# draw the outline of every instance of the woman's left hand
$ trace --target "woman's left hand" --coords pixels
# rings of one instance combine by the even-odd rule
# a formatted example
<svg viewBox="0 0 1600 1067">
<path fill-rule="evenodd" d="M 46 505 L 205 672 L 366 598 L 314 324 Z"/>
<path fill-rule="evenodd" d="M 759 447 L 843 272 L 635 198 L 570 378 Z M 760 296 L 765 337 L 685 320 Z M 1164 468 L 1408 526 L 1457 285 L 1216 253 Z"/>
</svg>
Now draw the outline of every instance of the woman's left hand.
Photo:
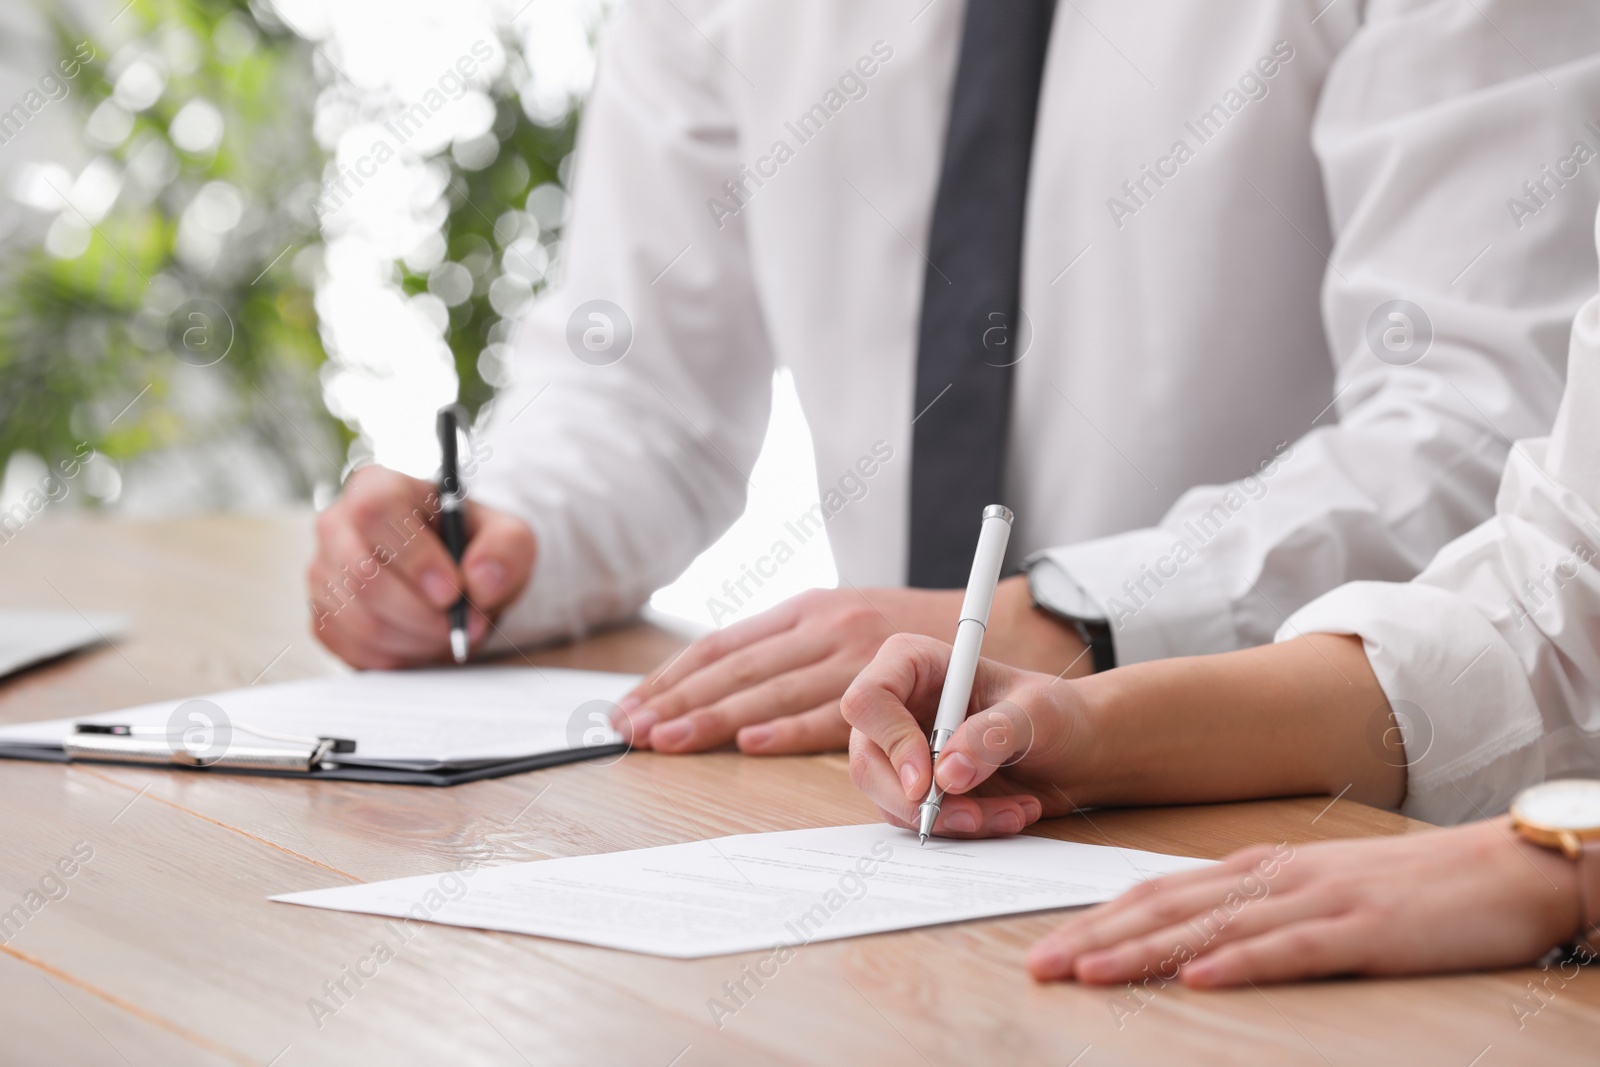
<svg viewBox="0 0 1600 1067">
<path fill-rule="evenodd" d="M 1577 933 L 1582 921 L 1576 864 L 1557 853 L 1523 841 L 1503 817 L 1452 829 L 1378 839 L 1254 847 L 1232 855 L 1218 865 L 1168 876 L 1140 885 L 1114 901 L 1075 916 L 1030 949 L 1026 964 L 1036 980 L 1069 979 L 1092 984 L 1179 978 L 1190 987 L 1216 987 L 1307 979 L 1342 974 L 1399 975 L 1495 968 L 1529 963 Z"/>
</svg>

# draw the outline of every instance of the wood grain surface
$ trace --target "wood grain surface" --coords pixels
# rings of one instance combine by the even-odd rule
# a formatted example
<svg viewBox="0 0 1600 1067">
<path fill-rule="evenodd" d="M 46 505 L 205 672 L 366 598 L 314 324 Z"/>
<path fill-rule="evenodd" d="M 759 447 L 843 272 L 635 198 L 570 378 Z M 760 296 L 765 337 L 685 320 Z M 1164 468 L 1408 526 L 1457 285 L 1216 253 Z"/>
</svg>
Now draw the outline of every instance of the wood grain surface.
<svg viewBox="0 0 1600 1067">
<path fill-rule="evenodd" d="M 1031 983 L 1020 966 L 1025 948 L 1059 918 L 1045 913 L 807 945 L 759 986 L 747 977 L 763 953 L 680 962 L 519 935 L 432 926 L 406 932 L 381 918 L 270 904 L 274 893 L 499 863 L 649 846 L 731 833 L 873 821 L 873 811 L 851 787 L 843 755 L 753 760 L 730 752 L 680 758 L 633 752 L 614 762 L 579 764 L 447 789 L 268 779 L 119 767 L 0 762 L 0 914 L 22 900 L 65 858 L 93 851 L 0 946 L 0 1062 L 28 1064 L 343 1064 L 347 1063 L 628 1064 L 667 1067 L 730 1063 L 831 1064 L 1441 1064 L 1449 1067 L 1596 1062 L 1600 1038 L 1600 979 L 1588 972 L 1562 985 L 1533 970 L 1402 981 L 1338 981 L 1193 994 L 1173 984 L 1144 993 Z M 126 611 L 134 620 L 129 638 L 0 683 L 0 723 L 57 717 L 341 670 L 310 636 L 300 577 L 311 546 L 307 514 L 138 523 L 45 518 L 0 547 L 0 606 Z M 1194 808 L 1105 811 L 1048 822 L 1038 834 L 1214 858 L 1249 843 L 1424 832 L 1427 827 L 1343 800 L 1324 797 Z M 680 638 L 639 625 L 529 655 L 534 663 L 644 672 L 675 654 Z M 1539 985 L 1544 1008 L 1519 1022 L 1512 1003 L 1537 1008 L 1527 983 Z M 722 984 L 743 981 L 750 995 L 731 1000 Z M 738 1010 L 715 1022 L 712 997 Z M 379 941 L 393 957 L 372 963 Z"/>
</svg>

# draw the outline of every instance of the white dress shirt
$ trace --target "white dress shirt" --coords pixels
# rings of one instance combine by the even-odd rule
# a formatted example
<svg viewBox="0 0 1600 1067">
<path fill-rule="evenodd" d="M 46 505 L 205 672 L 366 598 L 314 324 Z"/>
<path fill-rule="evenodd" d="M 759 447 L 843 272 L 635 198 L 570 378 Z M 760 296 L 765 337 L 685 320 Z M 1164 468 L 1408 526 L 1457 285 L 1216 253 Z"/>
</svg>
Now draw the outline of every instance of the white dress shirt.
<svg viewBox="0 0 1600 1067">
<path fill-rule="evenodd" d="M 1518 442 L 1512 449 L 1492 519 L 1446 546 L 1417 579 L 1407 584 L 1357 582 L 1338 588 L 1295 613 L 1278 634 L 1280 641 L 1314 631 L 1358 634 L 1396 715 L 1409 778 L 1404 813 L 1430 822 L 1451 823 L 1503 813 L 1520 789 L 1548 778 L 1600 774 L 1600 298 L 1593 298 L 1581 310 L 1572 332 L 1566 391 L 1550 438 Z M 1375 709 L 1373 738 L 1379 740 L 1389 709 Z"/>
<path fill-rule="evenodd" d="M 1443 544 L 1487 518 L 1511 440 L 1547 433 L 1561 393 L 1566 333 L 1596 274 L 1586 226 L 1600 200 L 1600 162 L 1574 161 L 1576 142 L 1600 151 L 1600 7 L 1591 0 L 1229 0 L 1077 0 L 1059 5 L 1043 82 L 1029 193 L 1021 299 L 1032 333 L 1016 372 L 1006 501 L 1017 514 L 1010 562 L 1045 553 L 1068 588 L 1112 620 L 1121 663 L 1268 642 L 1287 613 L 1349 579 L 1409 580 Z M 541 553 L 528 591 L 498 622 L 502 642 L 564 635 L 632 613 L 735 520 L 768 422 L 773 367 L 790 367 L 813 435 L 827 529 L 842 581 L 860 587 L 904 583 L 917 333 L 928 237 L 963 17 L 960 0 L 631 0 L 605 32 L 596 88 L 584 114 L 560 279 L 522 320 L 474 492 L 531 523 Z M 1406 352 L 1368 345 L 1368 321 L 1393 299 L 1425 309 Z M 620 361 L 580 360 L 586 329 L 603 346 L 606 325 L 588 316 L 596 299 L 623 309 L 632 336 Z M 1383 314 L 1378 329 L 1405 350 L 1405 323 Z M 775 552 L 807 525 L 772 530 Z"/>
</svg>

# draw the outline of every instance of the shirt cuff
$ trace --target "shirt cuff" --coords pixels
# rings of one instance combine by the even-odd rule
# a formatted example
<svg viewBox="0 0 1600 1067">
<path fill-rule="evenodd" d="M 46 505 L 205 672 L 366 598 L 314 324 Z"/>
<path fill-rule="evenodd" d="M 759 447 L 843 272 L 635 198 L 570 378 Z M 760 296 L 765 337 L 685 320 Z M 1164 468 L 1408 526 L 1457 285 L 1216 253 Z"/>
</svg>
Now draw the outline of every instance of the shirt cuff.
<svg viewBox="0 0 1600 1067">
<path fill-rule="evenodd" d="M 582 635 L 585 628 L 583 615 L 578 606 L 579 593 L 569 579 L 576 572 L 573 547 L 562 535 L 564 525 L 530 515 L 513 493 L 498 493 L 493 485 L 486 485 L 473 492 L 473 498 L 486 505 L 515 516 L 528 524 L 534 535 L 536 556 L 530 580 L 518 598 L 500 612 L 480 646 L 479 652 L 491 655 Z"/>
<path fill-rule="evenodd" d="M 1277 633 L 1279 642 L 1313 632 L 1358 635 L 1389 704 L 1373 709 L 1367 735 L 1376 755 L 1384 755 L 1384 735 L 1398 724 L 1405 753 L 1407 792 L 1400 811 L 1413 818 L 1445 825 L 1505 812 L 1518 790 L 1543 778 L 1542 719 L 1525 670 L 1513 648 L 1471 602 L 1445 590 L 1414 583 L 1357 582 L 1341 586 L 1294 613 Z"/>
<path fill-rule="evenodd" d="M 1148 528 L 1039 552 L 1025 561 L 1023 567 L 1054 566 L 1071 580 L 1109 625 L 1119 665 L 1171 657 L 1230 651 L 1238 647 L 1231 606 L 1220 582 L 1181 538 L 1160 528 Z M 1041 605 L 1070 617 L 1083 615 L 1073 597 L 1050 596 L 1049 589 L 1063 584 L 1058 581 L 1037 583 Z"/>
</svg>

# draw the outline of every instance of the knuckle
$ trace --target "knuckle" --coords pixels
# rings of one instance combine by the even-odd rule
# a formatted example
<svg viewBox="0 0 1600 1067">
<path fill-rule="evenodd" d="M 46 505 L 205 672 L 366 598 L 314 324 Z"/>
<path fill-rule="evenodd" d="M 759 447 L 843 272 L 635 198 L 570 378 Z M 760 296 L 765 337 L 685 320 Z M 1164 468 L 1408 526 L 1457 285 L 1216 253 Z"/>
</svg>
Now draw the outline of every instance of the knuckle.
<svg viewBox="0 0 1600 1067">
<path fill-rule="evenodd" d="M 1372 902 L 1368 899 L 1369 889 L 1368 880 L 1349 872 L 1339 871 L 1324 875 L 1320 880 L 1322 892 L 1337 905 L 1346 907 L 1359 903 L 1370 907 Z"/>
<path fill-rule="evenodd" d="M 1147 900 L 1161 891 L 1160 883 L 1153 881 L 1142 881 L 1129 890 L 1124 895 L 1124 899 L 1133 902 Z"/>
<path fill-rule="evenodd" d="M 1052 705 L 1051 685 L 1028 681 L 1014 689 L 1008 696 L 1008 701 L 1023 716 L 1031 719 L 1033 712 L 1029 709 L 1045 709 Z"/>
<path fill-rule="evenodd" d="M 1234 865 L 1241 870 L 1256 867 L 1270 860 L 1275 856 L 1273 850 L 1270 845 L 1258 844 L 1244 848 L 1236 853 L 1234 859 Z"/>
<path fill-rule="evenodd" d="M 913 737 L 902 735 L 891 743 L 889 750 L 890 761 L 898 767 L 914 756 L 919 747 L 920 737 Z M 921 750 L 926 753 L 926 747 Z"/>
<path fill-rule="evenodd" d="M 1362 901 L 1357 913 L 1357 922 L 1361 927 L 1377 932 L 1395 928 L 1397 920 L 1401 919 L 1404 909 L 1396 900 L 1379 897 Z"/>
<path fill-rule="evenodd" d="M 775 708 L 786 708 L 793 702 L 799 689 L 800 683 L 793 675 L 784 674 L 764 681 L 763 695 L 768 703 Z"/>
<path fill-rule="evenodd" d="M 349 499 L 347 509 L 350 522 L 358 528 L 365 529 L 371 528 L 382 521 L 389 509 L 389 499 L 385 496 L 369 493 L 359 494 Z"/>
<path fill-rule="evenodd" d="M 796 604 L 803 614 L 818 612 L 826 608 L 832 599 L 835 591 L 823 589 L 811 589 L 803 592 L 796 597 Z"/>
<path fill-rule="evenodd" d="M 856 641 L 870 644 L 873 654 L 881 647 L 884 640 L 893 633 L 890 625 L 878 612 L 868 606 L 856 605 L 847 609 L 837 623 L 842 633 Z"/>
<path fill-rule="evenodd" d="M 314 528 L 319 541 L 325 543 L 332 539 L 343 521 L 341 513 L 343 509 L 342 501 L 336 501 L 314 517 Z"/>
<path fill-rule="evenodd" d="M 384 480 L 384 476 L 389 473 L 388 469 L 376 464 L 371 464 L 360 467 L 352 472 L 346 480 L 344 491 L 345 495 L 368 491 L 374 485 Z"/>
<path fill-rule="evenodd" d="M 669 688 L 658 692 L 650 697 L 650 707 L 657 712 L 662 721 L 673 719 L 682 715 L 686 712 L 685 702 L 675 688 Z"/>
<path fill-rule="evenodd" d="M 355 643 L 366 645 L 379 645 L 386 635 L 387 627 L 371 613 L 361 609 L 357 606 L 352 606 L 349 610 L 340 612 L 335 616 L 336 624 Z"/>
<path fill-rule="evenodd" d="M 1323 946 L 1321 938 L 1313 931 L 1297 925 L 1285 931 L 1283 935 L 1283 944 L 1289 955 L 1302 960 L 1312 960 L 1320 956 Z"/>
<path fill-rule="evenodd" d="M 1146 907 L 1150 915 L 1155 919 L 1163 923 L 1170 923 L 1175 922 L 1186 917 L 1190 909 L 1181 899 L 1168 895 L 1161 895 L 1147 901 Z"/>
<path fill-rule="evenodd" d="M 735 656 L 727 660 L 724 667 L 731 681 L 740 689 L 746 689 L 766 679 L 767 672 L 749 657 Z"/>
<path fill-rule="evenodd" d="M 852 783 L 859 789 L 865 791 L 869 777 L 867 759 L 865 753 L 852 747 L 848 762 L 849 772 Z"/>
<path fill-rule="evenodd" d="M 351 666 L 361 669 L 369 669 L 375 666 L 374 659 L 370 651 L 360 644 L 349 639 L 347 634 L 329 631 L 324 631 L 317 634 L 327 648 Z"/>
<path fill-rule="evenodd" d="M 716 630 L 693 643 L 683 659 L 687 661 L 708 661 L 722 658 L 730 647 L 726 630 Z"/>
<path fill-rule="evenodd" d="M 845 723 L 852 727 L 857 726 L 866 715 L 871 703 L 870 690 L 852 685 L 841 697 L 839 708 Z"/>
<path fill-rule="evenodd" d="M 727 729 L 729 724 L 728 715 L 718 706 L 700 709 L 690 714 L 689 719 L 694 725 L 694 731 L 697 736 L 703 736 L 719 734 Z"/>
<path fill-rule="evenodd" d="M 340 654 L 339 645 L 340 639 L 338 634 L 331 625 L 319 625 L 319 620 L 313 615 L 307 622 L 308 628 L 315 639 L 325 647 L 336 654 Z"/>
<path fill-rule="evenodd" d="M 525 523 L 508 520 L 504 544 L 511 559 L 519 564 L 534 557 L 536 550 L 536 542 L 531 528 Z"/>
<path fill-rule="evenodd" d="M 868 605 L 859 602 L 855 602 L 839 606 L 833 614 L 833 620 L 835 624 L 853 627 L 869 620 L 878 618 L 877 613 Z"/>
<path fill-rule="evenodd" d="M 920 646 L 914 636 L 901 632 L 896 632 L 884 640 L 879 647 L 877 657 L 901 660 L 912 659 L 919 654 Z"/>
</svg>

